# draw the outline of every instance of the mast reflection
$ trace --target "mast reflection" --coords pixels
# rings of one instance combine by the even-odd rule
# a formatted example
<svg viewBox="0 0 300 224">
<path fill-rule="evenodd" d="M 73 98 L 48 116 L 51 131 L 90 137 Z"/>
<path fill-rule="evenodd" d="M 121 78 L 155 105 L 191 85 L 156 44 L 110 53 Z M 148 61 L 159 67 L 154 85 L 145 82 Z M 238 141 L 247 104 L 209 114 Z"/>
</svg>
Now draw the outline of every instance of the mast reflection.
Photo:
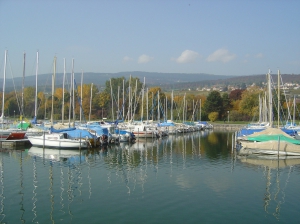
<svg viewBox="0 0 300 224">
<path fill-rule="evenodd" d="M 258 166 L 264 168 L 263 174 L 266 179 L 266 191 L 264 195 L 264 211 L 268 214 L 272 214 L 278 221 L 280 218 L 280 213 L 281 207 L 285 202 L 285 190 L 289 181 L 290 177 L 295 165 L 300 165 L 300 157 L 296 156 L 286 157 L 280 157 L 267 155 L 265 156 L 256 156 L 238 157 L 242 162 L 252 166 Z M 286 178 L 283 174 L 287 173 Z"/>
</svg>

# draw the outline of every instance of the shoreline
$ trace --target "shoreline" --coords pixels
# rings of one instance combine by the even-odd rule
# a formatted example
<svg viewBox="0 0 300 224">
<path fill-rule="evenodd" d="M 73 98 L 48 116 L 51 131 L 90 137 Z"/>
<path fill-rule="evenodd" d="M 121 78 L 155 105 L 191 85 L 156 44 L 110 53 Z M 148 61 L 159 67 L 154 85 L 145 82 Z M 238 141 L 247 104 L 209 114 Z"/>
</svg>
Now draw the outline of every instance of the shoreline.
<svg viewBox="0 0 300 224">
<path fill-rule="evenodd" d="M 244 128 L 245 124 L 230 124 L 226 123 L 228 124 L 224 123 L 226 124 L 214 123 L 210 123 L 213 125 L 213 129 L 218 129 L 233 130 L 240 130 L 243 126 Z"/>
</svg>

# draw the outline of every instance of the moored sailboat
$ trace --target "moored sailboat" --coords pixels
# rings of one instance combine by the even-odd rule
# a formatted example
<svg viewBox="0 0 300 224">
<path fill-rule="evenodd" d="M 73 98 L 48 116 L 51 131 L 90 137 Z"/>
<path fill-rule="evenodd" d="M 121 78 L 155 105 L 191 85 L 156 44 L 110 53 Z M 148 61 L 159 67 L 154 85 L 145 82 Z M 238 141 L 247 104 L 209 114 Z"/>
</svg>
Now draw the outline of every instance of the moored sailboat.
<svg viewBox="0 0 300 224">
<path fill-rule="evenodd" d="M 33 146 L 46 147 L 51 147 L 63 149 L 74 148 L 88 148 L 90 145 L 89 140 L 81 138 L 84 136 L 80 136 L 79 138 L 72 138 L 72 136 L 65 131 L 60 131 L 62 132 L 54 133 L 55 132 L 45 133 L 40 136 L 28 136 L 29 141 L 30 141 Z M 53 127 L 53 113 L 54 89 L 55 85 L 56 65 L 56 56 L 54 59 L 54 70 L 52 78 L 52 100 L 51 121 L 51 127 Z"/>
<path fill-rule="evenodd" d="M 6 72 L 7 54 L 7 49 L 5 52 L 4 70 L 3 83 L 2 102 L 2 113 L 0 118 L 0 122 L 2 126 L 0 130 L 0 140 L 16 140 L 24 139 L 25 133 L 25 132 L 20 129 L 9 128 L 5 129 L 4 126 L 6 122 L 5 123 L 4 117 L 5 119 L 4 112 L 5 94 L 5 90 Z"/>
</svg>

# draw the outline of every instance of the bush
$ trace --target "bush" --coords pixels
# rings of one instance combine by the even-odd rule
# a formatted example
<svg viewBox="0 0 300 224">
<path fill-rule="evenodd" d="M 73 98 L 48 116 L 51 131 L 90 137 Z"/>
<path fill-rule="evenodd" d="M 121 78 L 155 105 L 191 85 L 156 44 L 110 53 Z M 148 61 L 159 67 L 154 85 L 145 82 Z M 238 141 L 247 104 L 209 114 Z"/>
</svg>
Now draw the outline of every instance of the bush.
<svg viewBox="0 0 300 224">
<path fill-rule="evenodd" d="M 219 113 L 217 112 L 212 112 L 210 113 L 209 113 L 208 117 L 211 122 L 213 122 L 217 120 L 219 116 Z"/>
<path fill-rule="evenodd" d="M 239 113 L 238 111 L 232 110 L 234 111 L 230 111 L 229 116 L 229 120 L 232 121 L 248 121 L 250 120 L 250 116 L 245 114 Z"/>
</svg>

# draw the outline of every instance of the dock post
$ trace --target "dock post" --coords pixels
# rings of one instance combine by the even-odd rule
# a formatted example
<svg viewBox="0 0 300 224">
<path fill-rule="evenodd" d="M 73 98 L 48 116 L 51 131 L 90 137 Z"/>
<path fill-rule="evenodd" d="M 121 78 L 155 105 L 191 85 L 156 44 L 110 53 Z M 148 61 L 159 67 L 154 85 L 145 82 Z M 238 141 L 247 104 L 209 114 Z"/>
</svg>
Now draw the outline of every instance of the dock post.
<svg viewBox="0 0 300 224">
<path fill-rule="evenodd" d="M 280 144 L 280 136 L 278 136 L 278 158 L 279 160 L 279 156 Z"/>
<path fill-rule="evenodd" d="M 232 151 L 233 153 L 234 145 L 234 137 L 232 133 Z"/>
<path fill-rule="evenodd" d="M 43 150 L 45 147 L 45 130 L 43 133 Z"/>
<path fill-rule="evenodd" d="M 80 144 L 79 149 L 81 153 L 81 131 L 80 133 Z"/>
<path fill-rule="evenodd" d="M 235 136 L 234 140 L 235 144 L 235 148 L 236 148 L 237 140 L 237 130 L 234 134 L 234 138 Z"/>
</svg>

